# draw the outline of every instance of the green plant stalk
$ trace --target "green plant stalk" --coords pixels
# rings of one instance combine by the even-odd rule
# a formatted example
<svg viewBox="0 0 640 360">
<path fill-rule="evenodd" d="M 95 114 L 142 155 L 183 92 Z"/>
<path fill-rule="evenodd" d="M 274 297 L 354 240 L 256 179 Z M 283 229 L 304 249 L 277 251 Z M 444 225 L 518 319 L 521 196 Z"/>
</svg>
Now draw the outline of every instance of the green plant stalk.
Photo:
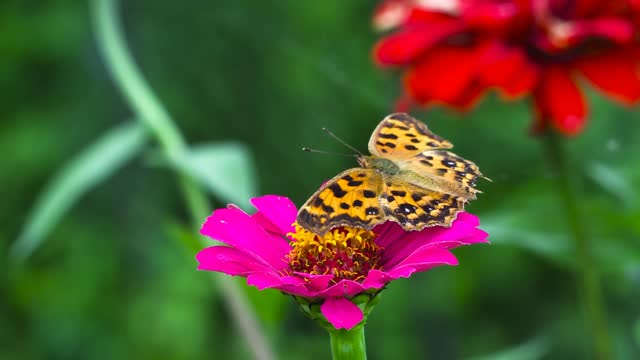
<svg viewBox="0 0 640 360">
<path fill-rule="evenodd" d="M 117 14 L 117 4 L 115 0 L 93 0 L 92 11 L 97 41 L 106 65 L 111 75 L 140 121 L 144 123 L 160 144 L 168 157 L 172 158 L 187 150 L 186 143 L 168 112 L 154 94 L 136 66 L 125 44 L 121 26 Z M 255 314 L 244 293 L 232 279 L 222 275 L 214 275 L 216 284 L 220 289 L 229 310 L 250 349 L 256 359 L 265 360 L 274 359 L 273 353 L 260 328 Z M 192 218 L 194 228 L 199 230 L 201 223 L 210 213 L 210 207 L 205 194 L 193 180 L 184 174 L 178 174 L 181 189 Z M 204 247 L 210 245 L 203 237 L 199 237 Z"/>
<path fill-rule="evenodd" d="M 608 329 L 606 311 L 604 305 L 603 294 L 597 271 L 597 266 L 592 255 L 592 251 L 585 232 L 572 178 L 572 173 L 568 165 L 565 150 L 561 141 L 560 136 L 550 131 L 549 133 L 545 134 L 546 146 L 551 165 L 557 177 L 557 182 L 574 242 L 577 260 L 577 271 L 580 278 L 580 294 L 583 310 L 587 319 L 593 339 L 593 350 L 598 360 L 613 360 L 613 355 L 610 337 Z"/>
<path fill-rule="evenodd" d="M 349 330 L 339 329 L 328 329 L 330 336 L 330 342 L 333 360 L 366 360 L 366 347 L 364 329 L 364 322 Z"/>
</svg>

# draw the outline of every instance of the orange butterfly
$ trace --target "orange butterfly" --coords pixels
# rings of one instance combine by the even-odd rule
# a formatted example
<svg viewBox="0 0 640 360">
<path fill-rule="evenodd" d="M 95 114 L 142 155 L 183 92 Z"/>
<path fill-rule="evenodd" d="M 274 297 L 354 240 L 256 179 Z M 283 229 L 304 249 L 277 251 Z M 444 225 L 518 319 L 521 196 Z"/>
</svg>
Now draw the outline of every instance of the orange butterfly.
<svg viewBox="0 0 640 360">
<path fill-rule="evenodd" d="M 324 184 L 299 210 L 296 221 L 301 227 L 323 236 L 328 230 L 340 226 L 358 227 L 370 230 L 376 225 L 389 220 L 399 224 L 406 230 L 419 230 L 432 226 L 450 226 L 458 212 L 462 211 L 466 202 L 476 198 L 475 184 L 478 177 L 484 177 L 474 163 L 445 150 L 454 147 L 450 142 L 429 131 L 426 125 L 405 113 L 395 113 L 386 117 L 374 130 L 368 145 L 371 156 L 358 155 L 359 167 L 346 170 Z"/>
</svg>

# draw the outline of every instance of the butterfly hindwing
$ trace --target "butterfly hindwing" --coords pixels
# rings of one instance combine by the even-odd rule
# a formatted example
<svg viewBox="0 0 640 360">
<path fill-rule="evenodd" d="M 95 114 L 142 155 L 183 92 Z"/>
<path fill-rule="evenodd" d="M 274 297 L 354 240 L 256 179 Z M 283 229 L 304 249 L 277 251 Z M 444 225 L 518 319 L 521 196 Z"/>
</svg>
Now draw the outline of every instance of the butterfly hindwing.
<svg viewBox="0 0 640 360">
<path fill-rule="evenodd" d="M 407 182 L 396 176 L 390 176 L 385 182 L 385 188 L 381 197 L 381 202 L 386 220 L 394 221 L 399 224 L 406 230 L 420 230 L 432 226 L 450 226 L 459 211 L 463 210 L 466 201 L 464 198 L 424 188 Z"/>
<path fill-rule="evenodd" d="M 463 197 L 467 199 L 476 199 L 476 193 L 480 192 L 475 187 L 476 182 L 479 177 L 483 177 L 481 172 L 476 164 L 453 153 L 445 150 L 429 150 L 412 158 L 399 163 L 400 168 L 404 170 L 410 170 L 417 174 L 430 180 L 429 182 L 434 188 L 432 189 Z"/>
<path fill-rule="evenodd" d="M 317 234 L 322 235 L 332 228 L 345 225 L 369 229 L 384 220 L 384 215 L 379 203 L 379 197 L 383 185 L 381 173 L 374 169 L 354 168 L 345 171 L 327 182 L 299 209 L 296 222 L 304 228 Z"/>
<path fill-rule="evenodd" d="M 448 141 L 430 131 L 425 124 L 405 113 L 395 113 L 386 117 L 375 129 L 370 139 L 368 146 L 369 150 L 372 155 L 391 159 L 408 159 L 430 149 L 448 149 L 454 146 Z"/>
</svg>

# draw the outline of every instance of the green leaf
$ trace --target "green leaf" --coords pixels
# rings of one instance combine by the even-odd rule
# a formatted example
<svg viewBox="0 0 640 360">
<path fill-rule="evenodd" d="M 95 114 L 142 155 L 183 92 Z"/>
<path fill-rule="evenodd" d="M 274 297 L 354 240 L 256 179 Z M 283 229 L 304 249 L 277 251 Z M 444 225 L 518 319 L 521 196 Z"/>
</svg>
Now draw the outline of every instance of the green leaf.
<svg viewBox="0 0 640 360">
<path fill-rule="evenodd" d="M 199 182 L 212 194 L 223 201 L 234 203 L 243 208 L 249 208 L 249 199 L 257 194 L 255 173 L 252 158 L 249 150 L 245 145 L 235 142 L 223 142 L 198 145 L 172 158 L 173 164 L 180 170 L 185 172 Z"/>
<path fill-rule="evenodd" d="M 615 197 L 627 207 L 632 207 L 635 201 L 638 197 L 634 187 L 630 183 L 618 170 L 602 163 L 593 163 L 587 169 L 587 175 L 596 183 L 609 193 Z"/>
<path fill-rule="evenodd" d="M 472 358 L 469 360 L 534 360 L 543 358 L 549 352 L 549 345 L 548 340 L 544 337 L 537 337 L 530 340 L 525 343 L 509 349 L 502 350 L 493 354 Z"/>
<path fill-rule="evenodd" d="M 66 164 L 46 185 L 27 218 L 21 233 L 12 247 L 11 255 L 15 261 L 23 261 L 35 250 L 40 246 L 51 230 L 82 195 L 101 183 L 114 173 L 141 151 L 146 141 L 146 132 L 143 125 L 133 121 L 121 125 L 111 130 Z"/>
</svg>

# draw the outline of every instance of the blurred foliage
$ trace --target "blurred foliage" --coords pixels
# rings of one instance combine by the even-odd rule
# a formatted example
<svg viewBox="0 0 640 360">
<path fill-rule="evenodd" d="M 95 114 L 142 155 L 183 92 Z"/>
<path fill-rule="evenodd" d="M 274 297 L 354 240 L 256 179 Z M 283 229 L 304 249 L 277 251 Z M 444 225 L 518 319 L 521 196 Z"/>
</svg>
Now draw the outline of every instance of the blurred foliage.
<svg viewBox="0 0 640 360">
<path fill-rule="evenodd" d="M 130 47 L 146 76 L 189 140 L 194 145 L 228 142 L 245 145 L 256 161 L 245 164 L 254 176 L 229 182 L 247 192 L 286 194 L 299 204 L 325 180 L 354 163 L 351 159 L 300 152 L 302 146 L 341 152 L 346 150 L 319 130 L 324 126 L 363 151 L 373 128 L 390 110 L 398 92 L 397 74 L 379 70 L 371 63 L 370 50 L 376 38 L 370 27 L 371 2 L 324 1 L 320 2 L 283 1 L 181 2 L 144 0 L 124 3 L 122 11 Z M 193 246 L 187 250 L 189 221 L 171 170 L 144 156 L 136 158 L 78 201 L 26 263 L 14 266 L 3 260 L 0 288 L 0 358 L 17 359 L 211 358 L 232 359 L 249 357 L 219 297 L 214 295 L 207 274 L 196 272 Z M 475 161 L 492 181 L 479 184 L 484 193 L 467 209 L 478 214 L 494 245 L 456 249 L 461 264 L 456 268 L 441 268 L 390 284 L 366 328 L 369 358 L 487 359 L 584 358 L 588 337 L 576 299 L 577 288 L 571 244 L 542 143 L 527 134 L 531 116 L 525 103 L 505 104 L 491 96 L 471 113 L 459 114 L 437 108 L 414 113 L 438 133 L 453 141 L 459 154 Z M 5 259 L 44 186 L 67 162 L 132 115 L 110 80 L 97 53 L 87 3 L 80 1 L 38 1 L 6 0 L 0 3 L 0 115 L 0 153 L 4 154 L 0 182 L 4 190 L 0 210 L 0 256 Z M 585 133 L 567 141 L 572 169 L 578 178 L 581 207 L 601 270 L 616 349 L 620 359 L 640 359 L 639 325 L 640 271 L 640 120 L 637 112 L 621 108 L 593 95 L 592 117 Z M 290 299 L 276 292 L 259 293 L 251 287 L 248 292 L 265 325 L 267 333 L 281 359 L 328 359 L 328 339 L 323 330 L 303 317 Z M 201 169 L 229 181 L 230 170 Z M 199 157 L 175 165 L 198 169 Z M 222 155 L 234 162 L 235 152 Z"/>
</svg>

